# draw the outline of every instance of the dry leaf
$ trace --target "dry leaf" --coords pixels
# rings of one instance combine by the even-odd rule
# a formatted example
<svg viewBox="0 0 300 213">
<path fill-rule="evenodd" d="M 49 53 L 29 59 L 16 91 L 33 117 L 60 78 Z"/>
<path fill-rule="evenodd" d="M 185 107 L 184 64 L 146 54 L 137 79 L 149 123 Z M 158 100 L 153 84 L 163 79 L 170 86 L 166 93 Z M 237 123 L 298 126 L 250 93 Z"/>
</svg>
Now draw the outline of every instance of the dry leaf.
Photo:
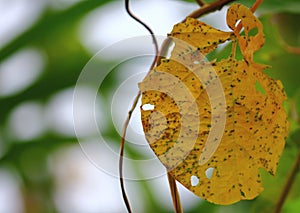
<svg viewBox="0 0 300 213">
<path fill-rule="evenodd" d="M 249 9 L 239 4 L 234 4 L 228 9 L 227 24 L 234 32 L 223 32 L 192 18 L 187 18 L 186 22 L 175 25 L 169 36 L 173 39 L 175 46 L 169 59 L 162 60 L 160 65 L 150 72 L 139 85 L 142 95 L 141 117 L 146 138 L 154 152 L 170 173 L 181 183 L 192 192 L 208 201 L 218 204 L 231 204 L 240 200 L 255 198 L 263 189 L 258 169 L 263 168 L 274 175 L 288 132 L 288 123 L 282 104 L 286 98 L 281 82 L 272 79 L 263 73 L 266 66 L 253 63 L 253 55 L 264 43 L 262 25 Z M 238 44 L 245 59 L 239 61 L 234 58 L 234 54 L 228 58 L 220 61 L 207 61 L 204 56 L 215 49 L 217 45 L 229 40 Z M 236 27 L 240 20 L 245 30 L 245 35 L 241 35 Z M 143 106 L 152 105 L 155 109 L 148 109 Z M 250 32 L 256 29 L 257 33 L 253 36 Z"/>
</svg>

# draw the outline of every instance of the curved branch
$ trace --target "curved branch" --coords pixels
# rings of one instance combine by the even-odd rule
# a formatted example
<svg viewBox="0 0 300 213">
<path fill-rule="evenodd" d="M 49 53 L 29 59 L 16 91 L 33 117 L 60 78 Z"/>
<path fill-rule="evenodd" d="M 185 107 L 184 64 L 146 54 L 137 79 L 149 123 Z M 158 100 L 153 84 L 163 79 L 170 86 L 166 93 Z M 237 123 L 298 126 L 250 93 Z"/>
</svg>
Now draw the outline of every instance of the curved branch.
<svg viewBox="0 0 300 213">
<path fill-rule="evenodd" d="M 284 203 L 290 191 L 295 180 L 296 176 L 298 173 L 300 169 L 300 149 L 298 153 L 298 154 L 291 171 L 289 176 L 284 187 L 276 204 L 275 210 L 274 213 L 280 213 L 282 209 Z"/>
<path fill-rule="evenodd" d="M 296 47 L 286 44 L 283 45 L 284 48 L 288 53 L 300 55 L 300 47 Z"/>
</svg>

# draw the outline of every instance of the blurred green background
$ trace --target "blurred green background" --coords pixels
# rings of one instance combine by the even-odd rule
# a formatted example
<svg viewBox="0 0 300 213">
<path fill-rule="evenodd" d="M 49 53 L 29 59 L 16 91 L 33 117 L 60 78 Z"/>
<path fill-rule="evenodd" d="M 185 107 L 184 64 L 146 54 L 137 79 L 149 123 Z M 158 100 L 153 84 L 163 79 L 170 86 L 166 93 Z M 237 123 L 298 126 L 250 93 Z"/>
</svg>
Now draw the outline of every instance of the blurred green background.
<svg viewBox="0 0 300 213">
<path fill-rule="evenodd" d="M 0 0 L 0 213 L 26 212 L 31 213 L 63 212 L 67 213 L 126 212 L 122 199 L 117 177 L 117 157 L 111 158 L 104 149 L 97 149 L 99 140 L 105 141 L 113 152 L 117 155 L 120 138 L 119 133 L 129 107 L 138 89 L 137 84 L 142 78 L 151 63 L 151 57 L 133 60 L 117 66 L 104 80 L 98 92 L 96 120 L 99 130 L 92 128 L 94 116 L 87 103 L 94 98 L 90 85 L 81 86 L 78 90 L 83 96 L 81 108 L 81 120 L 76 128 L 80 133 L 80 145 L 74 130 L 72 105 L 74 89 L 78 78 L 85 66 L 94 55 L 103 48 L 109 47 L 119 41 L 136 36 L 147 35 L 146 31 L 126 14 L 122 0 Z M 203 201 L 179 185 L 184 212 L 269 212 L 273 209 L 299 151 L 300 139 L 300 51 L 296 47 L 300 47 L 300 0 L 265 0 L 257 13 L 264 25 L 266 44 L 255 56 L 257 62 L 272 65 L 266 73 L 283 82 L 288 98 L 286 105 L 291 126 L 290 134 L 275 178 L 262 171 L 265 190 L 259 197 L 251 201 L 243 201 L 230 206 L 217 206 Z M 150 168 L 128 166 L 132 175 L 141 181 L 126 181 L 126 187 L 134 212 L 173 212 L 167 181 L 165 176 L 143 180 Z M 132 10 L 159 35 L 165 35 L 171 30 L 172 26 L 198 7 L 194 1 L 157 0 L 153 1 L 139 0 L 131 0 Z M 128 47 L 96 59 L 99 71 L 119 62 L 120 58 L 128 52 L 139 52 L 141 47 Z M 291 213 L 300 211 L 300 175 L 297 175 L 294 184 L 282 211 Z M 126 155 L 134 159 L 144 159 L 154 156 L 144 142 L 138 148 L 131 146 L 126 147 Z M 136 109 L 129 131 L 129 136 L 135 140 L 144 140 L 139 119 L 139 113 Z M 201 19 L 218 28 L 226 29 L 224 18 L 226 10 L 222 10 Z M 90 155 L 101 156 L 99 164 Z M 250 6 L 254 1 L 240 1 Z M 130 78 L 130 83 L 120 86 Z M 152 48 L 150 39 L 147 48 Z M 135 78 L 131 78 L 135 73 L 140 74 Z M 221 57 L 224 51 L 217 54 Z"/>
</svg>

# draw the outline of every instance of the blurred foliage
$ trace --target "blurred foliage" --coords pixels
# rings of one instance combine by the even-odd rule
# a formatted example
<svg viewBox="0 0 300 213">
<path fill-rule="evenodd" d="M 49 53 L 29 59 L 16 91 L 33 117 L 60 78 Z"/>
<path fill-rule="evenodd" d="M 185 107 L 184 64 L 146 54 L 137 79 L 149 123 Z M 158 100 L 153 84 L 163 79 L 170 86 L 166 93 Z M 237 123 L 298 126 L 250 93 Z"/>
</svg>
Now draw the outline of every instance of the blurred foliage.
<svg viewBox="0 0 300 213">
<path fill-rule="evenodd" d="M 53 202 L 53 180 L 48 169 L 48 158 L 54 151 L 76 143 L 77 139 L 72 136 L 65 136 L 49 131 L 37 138 L 27 141 L 19 141 L 7 133 L 9 116 L 16 107 L 24 102 L 33 101 L 46 105 L 50 98 L 58 92 L 74 86 L 82 69 L 92 56 L 83 46 L 77 35 L 80 20 L 93 10 L 113 0 L 84 0 L 63 10 L 57 10 L 46 8 L 36 22 L 26 30 L 0 49 L 0 64 L 19 50 L 28 47 L 36 47 L 47 55 L 47 64 L 41 75 L 34 83 L 21 92 L 8 96 L 0 98 L 1 111 L 0 116 L 1 148 L 0 167 L 16 172 L 21 179 L 26 212 L 56 212 L 55 206 Z M 300 112 L 300 72 L 298 72 L 300 65 L 299 55 L 288 52 L 285 48 L 284 43 L 300 47 L 300 33 L 299 29 L 300 11 L 300 0 L 265 0 L 259 10 L 264 27 L 266 42 L 265 46 L 256 54 L 256 61 L 273 66 L 266 73 L 282 81 L 288 95 L 287 108 L 292 127 L 290 136 L 278 168 L 277 175 L 273 177 L 262 172 L 265 191 L 257 199 L 250 201 L 243 201 L 230 206 L 217 206 L 206 202 L 202 202 L 189 212 L 270 212 L 275 204 L 297 155 L 300 144 L 300 122 L 299 118 Z M 155 195 L 146 181 L 136 183 L 142 185 L 143 198 L 149 212 L 171 212 L 159 205 Z M 300 207 L 300 195 L 298 190 L 300 186 L 300 176 L 298 175 L 282 212 L 291 213 L 299 211 Z M 114 138 L 117 142 L 119 138 L 112 124 L 105 133 L 107 137 Z M 110 88 L 116 81 L 116 76 L 111 76 L 104 89 L 105 93 L 109 93 Z M 209 57 L 221 57 L 228 54 L 228 48 Z M 240 2 L 250 6 L 253 1 L 241 0 Z M 128 150 L 131 155 L 140 156 L 132 150 Z M 103 62 L 103 66 L 109 62 Z"/>
</svg>

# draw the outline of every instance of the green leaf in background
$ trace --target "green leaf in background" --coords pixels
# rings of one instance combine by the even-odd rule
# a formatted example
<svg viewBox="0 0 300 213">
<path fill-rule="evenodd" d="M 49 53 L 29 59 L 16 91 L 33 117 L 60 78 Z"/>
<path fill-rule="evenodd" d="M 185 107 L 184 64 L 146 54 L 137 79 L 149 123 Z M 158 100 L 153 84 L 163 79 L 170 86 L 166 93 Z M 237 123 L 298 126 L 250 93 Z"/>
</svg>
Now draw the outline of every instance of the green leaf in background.
<svg viewBox="0 0 300 213">
<path fill-rule="evenodd" d="M 300 13 L 300 1 L 296 0 L 264 0 L 263 4 L 262 5 L 259 10 L 264 12 L 265 13 L 273 13 L 285 12 L 296 13 Z M 244 1 L 240 1 L 242 2 L 246 2 L 246 0 Z M 249 5 L 249 3 L 251 1 L 247 1 Z"/>
<path fill-rule="evenodd" d="M 278 28 L 279 35 L 281 36 L 282 42 L 287 43 L 288 45 L 300 47 L 300 30 L 299 26 L 300 18 L 300 14 L 286 13 L 277 13 L 273 15 L 272 20 L 273 24 Z"/>
<path fill-rule="evenodd" d="M 52 37 L 53 38 L 63 30 L 69 29 L 70 25 L 73 26 L 78 23 L 79 20 L 90 11 L 107 3 L 111 0 L 85 0 L 78 3 L 71 7 L 66 10 L 60 11 L 53 11 L 46 13 L 31 27 L 19 36 L 1 48 L 0 53 L 0 62 L 18 50 L 22 47 L 37 41 Z"/>
<path fill-rule="evenodd" d="M 264 31 L 266 39 L 265 45 L 263 46 L 262 51 L 256 54 L 256 60 L 262 63 L 270 65 L 272 68 L 267 70 L 266 73 L 271 76 L 282 81 L 284 85 L 286 93 L 290 97 L 294 97 L 295 93 L 300 86 L 298 79 L 300 79 L 300 73 L 296 71 L 300 64 L 299 55 L 290 53 L 286 50 L 280 41 L 280 36 L 278 30 L 278 25 L 274 21 L 274 15 L 266 15 L 261 18 L 264 25 Z M 288 21 L 285 25 L 289 25 Z"/>
</svg>

